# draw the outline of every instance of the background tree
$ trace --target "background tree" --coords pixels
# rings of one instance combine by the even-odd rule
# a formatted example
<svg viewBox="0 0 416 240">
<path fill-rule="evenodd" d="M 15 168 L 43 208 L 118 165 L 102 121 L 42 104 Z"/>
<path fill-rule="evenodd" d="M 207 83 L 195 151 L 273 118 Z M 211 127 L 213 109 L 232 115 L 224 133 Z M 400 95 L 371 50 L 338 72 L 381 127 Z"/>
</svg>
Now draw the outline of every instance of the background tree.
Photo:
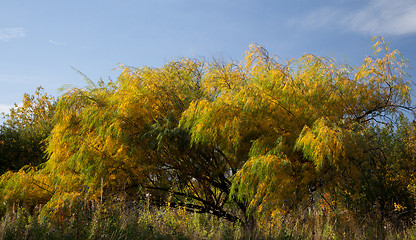
<svg viewBox="0 0 416 240">
<path fill-rule="evenodd" d="M 44 92 L 42 87 L 38 87 L 33 96 L 25 93 L 21 106 L 16 105 L 7 113 L 3 113 L 4 122 L 0 127 L 0 175 L 8 170 L 16 171 L 26 165 L 36 166 L 46 161 L 46 157 L 44 153 L 46 143 L 45 141 L 53 127 L 52 119 L 54 114 L 55 102 L 54 98 L 48 95 Z"/>
</svg>

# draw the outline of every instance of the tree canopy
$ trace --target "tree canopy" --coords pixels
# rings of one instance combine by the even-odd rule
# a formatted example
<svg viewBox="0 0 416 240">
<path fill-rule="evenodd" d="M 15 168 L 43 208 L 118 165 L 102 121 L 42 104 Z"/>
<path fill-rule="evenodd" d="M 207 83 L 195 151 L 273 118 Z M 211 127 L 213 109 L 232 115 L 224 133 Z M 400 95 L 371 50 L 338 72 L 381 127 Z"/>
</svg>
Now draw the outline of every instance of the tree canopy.
<svg viewBox="0 0 416 240">
<path fill-rule="evenodd" d="M 338 63 L 332 59 L 307 54 L 296 60 L 280 62 L 259 45 L 251 45 L 243 61 L 226 63 L 187 59 L 172 62 L 160 68 L 143 68 L 122 67 L 123 71 L 116 81 L 91 83 L 85 88 L 70 88 L 61 96 L 54 112 L 53 129 L 47 140 L 47 161 L 40 166 L 4 174 L 0 181 L 0 200 L 8 204 L 18 200 L 30 205 L 41 201 L 52 209 L 66 199 L 83 199 L 101 200 L 121 195 L 136 199 L 149 195 L 153 204 L 165 204 L 203 213 L 210 213 L 228 220 L 248 223 L 254 219 L 270 218 L 277 221 L 286 214 L 320 202 L 331 209 L 342 208 L 357 216 L 376 213 L 381 221 L 391 218 L 398 210 L 414 210 L 415 124 L 407 119 L 403 113 L 414 114 L 414 109 L 411 100 L 411 84 L 405 71 L 407 63 L 396 49 L 391 51 L 380 37 L 374 45 L 375 55 L 364 59 L 362 65 L 354 67 Z"/>
</svg>

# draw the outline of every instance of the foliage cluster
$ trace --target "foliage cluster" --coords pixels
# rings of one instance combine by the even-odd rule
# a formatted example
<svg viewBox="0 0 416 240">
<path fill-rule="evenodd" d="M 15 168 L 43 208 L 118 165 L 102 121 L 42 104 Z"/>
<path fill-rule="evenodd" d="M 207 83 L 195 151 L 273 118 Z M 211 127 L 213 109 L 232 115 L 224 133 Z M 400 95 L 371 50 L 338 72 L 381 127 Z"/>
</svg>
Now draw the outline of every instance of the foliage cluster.
<svg viewBox="0 0 416 240">
<path fill-rule="evenodd" d="M 3 118 L 7 120 L 0 126 L 0 175 L 9 170 L 17 171 L 26 165 L 36 166 L 46 161 L 46 157 L 44 153 L 45 149 L 45 140 L 49 135 L 53 127 L 52 120 L 55 104 L 54 98 L 43 92 L 43 88 L 38 87 L 34 95 L 25 94 L 21 106 L 15 105 L 8 114 L 3 113 Z"/>
<path fill-rule="evenodd" d="M 102 204 L 110 202 L 115 198 L 131 201 L 149 200 L 152 206 L 167 206 L 203 214 L 207 213 L 234 223 L 240 223 L 247 229 L 281 229 L 293 219 L 307 219 L 311 212 L 322 218 L 330 215 L 352 224 L 355 220 L 376 227 L 377 238 L 385 237 L 383 228 L 390 224 L 396 229 L 410 225 L 414 212 L 416 196 L 415 170 L 415 122 L 408 120 L 404 113 L 415 114 L 411 100 L 411 85 L 405 72 L 406 62 L 397 50 L 390 50 L 380 37 L 374 45 L 375 55 L 365 58 L 361 66 L 354 67 L 339 64 L 334 60 L 307 54 L 298 59 L 281 63 L 260 46 L 252 44 L 243 61 L 226 63 L 187 59 L 172 62 L 160 68 L 140 68 L 124 67 L 117 81 L 91 83 L 85 88 L 68 88 L 55 105 L 47 98 L 37 103 L 37 107 L 22 108 L 43 120 L 33 128 L 24 121 L 26 115 L 15 114 L 19 131 L 31 129 L 47 135 L 46 162 L 34 167 L 27 166 L 16 172 L 8 171 L 0 177 L 0 199 L 3 211 L 17 203 L 32 211 L 36 205 L 43 204 L 40 215 L 46 215 L 58 222 L 67 203 L 78 204 L 89 201 Z M 32 109 L 45 110 L 40 114 Z"/>
</svg>

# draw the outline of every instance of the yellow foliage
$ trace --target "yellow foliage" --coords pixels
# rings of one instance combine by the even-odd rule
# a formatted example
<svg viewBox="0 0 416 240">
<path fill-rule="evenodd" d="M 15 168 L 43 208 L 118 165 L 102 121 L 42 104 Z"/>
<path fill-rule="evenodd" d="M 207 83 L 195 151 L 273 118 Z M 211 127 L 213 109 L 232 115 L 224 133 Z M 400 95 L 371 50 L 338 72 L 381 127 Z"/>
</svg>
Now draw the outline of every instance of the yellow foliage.
<svg viewBox="0 0 416 240">
<path fill-rule="evenodd" d="M 18 186 L 23 190 L 24 198 L 50 198 L 49 206 L 59 206 L 83 195 L 96 200 L 104 190 L 114 192 L 141 187 L 170 203 L 171 195 L 175 195 L 176 202 L 170 204 L 215 213 L 222 217 L 236 220 L 235 216 L 230 217 L 224 210 L 226 203 L 232 203 L 240 209 L 245 218 L 247 213 L 258 213 L 261 221 L 272 219 L 273 226 L 279 226 L 281 215 L 319 196 L 331 199 L 342 196 L 345 201 L 360 201 L 363 191 L 371 188 L 363 178 L 369 175 L 383 173 L 382 168 L 393 169 L 396 165 L 386 166 L 382 148 L 375 140 L 385 139 L 375 130 L 378 123 L 387 123 L 399 115 L 401 109 L 411 109 L 409 82 L 405 78 L 405 62 L 397 51 L 391 51 L 380 38 L 374 46 L 376 54 L 385 50 L 383 58 L 367 57 L 358 68 L 337 64 L 335 60 L 307 54 L 298 59 L 281 63 L 260 46 L 251 45 L 243 61 L 226 63 L 215 62 L 211 63 L 190 59 L 174 61 L 159 68 L 134 68 L 124 67 L 116 82 L 93 84 L 85 89 L 70 89 L 60 98 L 54 119 L 56 123 L 48 141 L 48 160 L 41 170 L 29 173 L 21 172 L 2 176 L 1 185 L 8 192 L 5 197 L 18 199 L 13 194 Z M 409 146 L 414 146 L 415 132 L 413 128 L 405 141 Z M 390 177 L 391 171 L 383 177 L 393 182 L 403 179 Z M 40 186 L 29 189 L 22 188 L 27 183 Z"/>
</svg>

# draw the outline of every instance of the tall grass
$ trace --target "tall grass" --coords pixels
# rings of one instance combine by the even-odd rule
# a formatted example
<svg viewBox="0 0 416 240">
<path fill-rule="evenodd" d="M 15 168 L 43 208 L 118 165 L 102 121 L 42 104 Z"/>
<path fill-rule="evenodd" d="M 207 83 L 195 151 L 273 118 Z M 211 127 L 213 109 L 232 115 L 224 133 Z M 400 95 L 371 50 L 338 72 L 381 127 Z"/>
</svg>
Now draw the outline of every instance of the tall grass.
<svg viewBox="0 0 416 240">
<path fill-rule="evenodd" d="M 12 208 L 3 215 L 0 222 L 0 239 L 109 239 L 255 239 L 399 239 L 416 239 L 416 227 L 398 228 L 385 224 L 382 228 L 368 223 L 356 222 L 352 219 L 346 219 L 342 216 L 333 214 L 320 215 L 313 212 L 308 215 L 300 217 L 292 216 L 287 216 L 276 226 L 272 221 L 260 222 L 257 228 L 250 233 L 238 223 L 234 224 L 207 214 L 198 214 L 168 207 L 153 207 L 146 203 L 127 203 L 121 202 L 113 205 L 103 205 L 97 204 L 87 208 L 79 206 L 71 206 L 61 209 L 59 213 L 52 214 L 36 210 L 30 213 L 23 208 Z"/>
<path fill-rule="evenodd" d="M 36 212 L 31 214 L 23 208 L 19 208 L 16 210 L 10 210 L 1 218 L 0 227 L 0 239 L 115 239 L 244 239 L 242 228 L 237 224 L 233 224 L 225 220 L 217 218 L 207 214 L 200 214 L 188 212 L 182 209 L 175 209 L 167 207 L 152 207 L 147 204 L 138 204 L 127 207 L 123 203 L 107 206 L 103 206 L 97 205 L 91 209 L 87 210 L 73 207 L 65 209 L 55 215 Z"/>
</svg>

